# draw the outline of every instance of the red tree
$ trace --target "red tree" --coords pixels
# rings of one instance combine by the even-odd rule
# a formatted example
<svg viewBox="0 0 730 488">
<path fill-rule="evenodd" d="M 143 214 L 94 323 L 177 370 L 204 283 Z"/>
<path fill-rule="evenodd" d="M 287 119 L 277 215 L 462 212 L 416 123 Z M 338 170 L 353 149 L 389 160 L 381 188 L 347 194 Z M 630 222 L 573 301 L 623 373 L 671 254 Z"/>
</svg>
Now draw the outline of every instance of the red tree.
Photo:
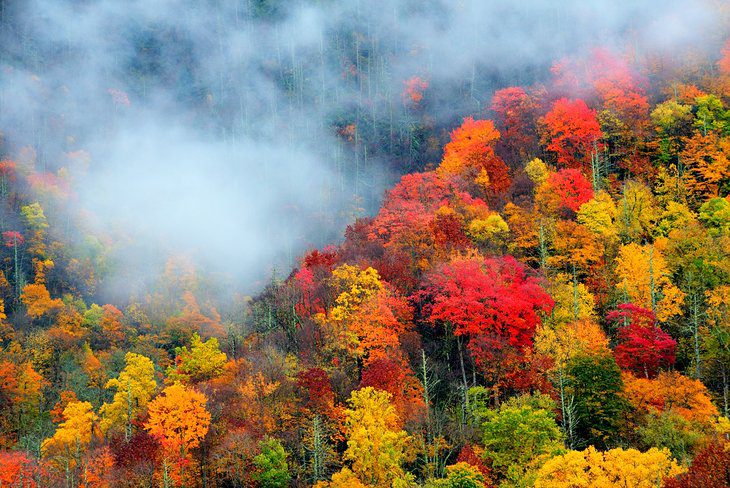
<svg viewBox="0 0 730 488">
<path fill-rule="evenodd" d="M 495 112 L 497 124 L 502 136 L 499 142 L 499 147 L 507 153 L 514 162 L 518 162 L 520 158 L 524 158 L 534 151 L 536 144 L 536 133 L 535 122 L 538 104 L 534 97 L 530 95 L 521 87 L 510 87 L 496 91 L 492 99 L 491 109 Z"/>
<path fill-rule="evenodd" d="M 504 338 L 514 347 L 522 347 L 531 345 L 535 329 L 540 322 L 539 312 L 549 312 L 554 304 L 551 298 L 541 287 L 537 278 L 530 276 L 524 266 L 511 256 L 495 258 L 458 258 L 431 273 L 427 279 L 427 292 L 433 299 L 429 316 L 431 322 L 447 322 L 454 326 L 455 335 L 476 335 L 492 333 Z"/>
<path fill-rule="evenodd" d="M 596 145 L 600 146 L 602 134 L 595 111 L 590 109 L 583 100 L 579 99 L 571 101 L 563 97 L 555 102 L 551 111 L 547 113 L 543 119 L 544 127 L 543 142 L 548 150 L 555 153 L 558 163 L 565 167 L 582 169 L 585 173 L 590 174 L 590 159 Z"/>
<path fill-rule="evenodd" d="M 661 368 L 671 366 L 675 361 L 676 342 L 656 325 L 656 318 L 652 311 L 629 304 L 622 304 L 617 311 L 612 312 L 607 315 L 608 321 L 620 321 L 628 324 L 620 327 L 618 334 L 619 343 L 614 352 L 618 365 L 637 374 L 642 374 L 649 379 L 656 376 Z"/>
<path fill-rule="evenodd" d="M 566 168 L 550 175 L 548 181 L 554 190 L 559 199 L 562 206 L 576 212 L 582 204 L 593 198 L 593 190 L 592 185 L 579 169 Z"/>
<path fill-rule="evenodd" d="M 720 442 L 712 442 L 706 446 L 697 454 L 687 472 L 680 475 L 675 478 L 665 480 L 664 485 L 665 488 L 730 488 L 730 451 Z"/>
</svg>

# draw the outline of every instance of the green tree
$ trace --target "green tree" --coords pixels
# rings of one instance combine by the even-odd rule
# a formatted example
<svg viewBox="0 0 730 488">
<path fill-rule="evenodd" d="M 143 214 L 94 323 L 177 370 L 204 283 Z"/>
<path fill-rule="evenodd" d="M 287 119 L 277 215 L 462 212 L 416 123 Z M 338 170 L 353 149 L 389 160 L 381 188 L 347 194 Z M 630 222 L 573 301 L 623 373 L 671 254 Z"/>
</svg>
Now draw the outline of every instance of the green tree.
<svg viewBox="0 0 730 488">
<path fill-rule="evenodd" d="M 259 443 L 261 453 L 254 457 L 253 463 L 258 471 L 252 477 L 259 482 L 262 488 L 282 488 L 288 486 L 291 477 L 289 471 L 287 460 L 288 455 L 279 440 L 272 438 L 266 438 Z"/>
<path fill-rule="evenodd" d="M 568 382 L 568 391 L 575 397 L 576 435 L 587 445 L 593 445 L 604 447 L 616 438 L 621 424 L 621 419 L 627 408 L 625 400 L 620 396 L 623 386 L 620 369 L 612 355 L 597 355 L 593 356 L 576 356 L 569 361 L 567 370 Z"/>
<path fill-rule="evenodd" d="M 556 407 L 555 403 L 545 395 L 528 396 L 530 395 L 510 399 L 497 410 L 482 410 L 479 416 L 483 418 L 482 429 L 485 460 L 490 461 L 495 473 L 510 484 L 519 486 L 529 481 L 541 464 L 552 456 L 559 454 L 563 451 L 563 434 L 556 422 L 553 413 Z"/>
</svg>

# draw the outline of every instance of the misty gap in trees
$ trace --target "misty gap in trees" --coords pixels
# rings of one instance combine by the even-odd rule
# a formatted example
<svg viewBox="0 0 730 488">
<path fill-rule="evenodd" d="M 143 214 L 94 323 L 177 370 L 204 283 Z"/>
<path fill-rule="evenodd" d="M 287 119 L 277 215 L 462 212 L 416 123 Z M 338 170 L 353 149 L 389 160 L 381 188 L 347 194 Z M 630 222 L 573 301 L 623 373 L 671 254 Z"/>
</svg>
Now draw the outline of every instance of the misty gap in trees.
<svg viewBox="0 0 730 488">
<path fill-rule="evenodd" d="M 477 2 L 209 0 L 188 1 L 0 0 L 0 487 L 587 487 L 730 487 L 730 9 L 720 1 L 670 2 L 665 6 L 537 2 L 510 7 Z"/>
</svg>

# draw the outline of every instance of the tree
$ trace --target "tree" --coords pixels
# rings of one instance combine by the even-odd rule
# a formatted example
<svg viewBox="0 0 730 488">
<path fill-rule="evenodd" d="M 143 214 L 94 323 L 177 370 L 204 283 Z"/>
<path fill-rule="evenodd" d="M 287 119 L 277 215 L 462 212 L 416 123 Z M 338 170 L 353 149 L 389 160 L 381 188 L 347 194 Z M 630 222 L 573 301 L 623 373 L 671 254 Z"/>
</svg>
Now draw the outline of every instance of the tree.
<svg viewBox="0 0 730 488">
<path fill-rule="evenodd" d="M 718 410 L 713 404 L 706 387 L 698 380 L 689 378 L 677 372 L 661 372 L 655 379 L 638 378 L 630 374 L 623 374 L 623 381 L 625 390 L 623 394 L 634 409 L 640 413 L 646 414 L 655 411 L 661 412 L 671 411 L 692 422 L 705 426 L 709 425 L 718 414 Z"/>
<path fill-rule="evenodd" d="M 217 338 L 211 338 L 203 342 L 198 334 L 194 333 L 191 338 L 190 343 L 190 350 L 185 346 L 176 348 L 176 363 L 175 367 L 170 367 L 167 372 L 168 380 L 172 382 L 180 381 L 193 384 L 213 379 L 221 375 L 227 360 L 226 354 L 220 350 Z"/>
<path fill-rule="evenodd" d="M 686 139 L 685 147 L 681 154 L 681 159 L 685 167 L 686 185 L 695 202 L 700 204 L 709 199 L 722 196 L 727 193 L 730 182 L 730 137 L 722 137 L 712 130 L 705 135 L 698 131 L 690 138 Z"/>
<path fill-rule="evenodd" d="M 662 485 L 664 480 L 682 473 L 685 469 L 674 461 L 667 450 L 658 450 L 653 448 L 643 453 L 635 449 L 616 448 L 602 453 L 591 446 L 583 451 L 570 451 L 563 455 L 557 456 L 545 463 L 539 471 L 534 488 L 554 488 L 569 487 L 582 488 L 624 486 L 638 488 L 654 488 Z"/>
<path fill-rule="evenodd" d="M 63 302 L 59 299 L 51 299 L 50 294 L 44 284 L 39 283 L 25 285 L 20 296 L 22 302 L 26 305 L 28 315 L 33 318 L 38 318 L 52 311 L 57 310 L 63 307 Z"/>
<path fill-rule="evenodd" d="M 625 325 L 619 328 L 618 337 L 619 343 L 615 349 L 616 362 L 622 367 L 647 377 L 655 377 L 660 369 L 672 366 L 675 361 L 676 342 L 656 325 L 656 318 L 652 311 L 629 304 L 620 304 L 618 310 L 607 314 L 607 320 L 621 322 Z"/>
<path fill-rule="evenodd" d="M 593 187 L 580 170 L 572 168 L 564 168 L 555 173 L 551 173 L 547 180 L 553 190 L 559 199 L 562 207 L 577 212 L 581 205 L 589 201 L 593 198 Z"/>
<path fill-rule="evenodd" d="M 116 379 L 111 379 L 106 383 L 105 388 L 116 390 L 112 402 L 102 405 L 100 412 L 102 418 L 101 425 L 102 431 L 106 433 L 118 430 L 123 430 L 126 442 L 130 439 L 133 433 L 133 423 L 145 410 L 157 386 L 154 377 L 154 365 L 150 359 L 142 355 L 129 352 L 125 355 L 125 367 Z"/>
<path fill-rule="evenodd" d="M 498 399 L 499 389 L 506 370 L 513 370 L 523 364 L 526 358 L 521 350 L 531 347 L 535 330 L 540 322 L 540 314 L 549 312 L 553 305 L 552 299 L 542 288 L 538 279 L 528 273 L 526 268 L 511 256 L 496 258 L 455 258 L 450 262 L 439 267 L 427 276 L 425 289 L 422 296 L 430 301 L 423 308 L 432 324 L 441 323 L 453 328 L 453 334 L 457 336 L 464 393 L 468 389 L 460 339 L 462 335 L 469 338 L 468 346 L 478 367 L 493 375 Z M 510 362 L 504 356 L 512 357 Z"/>
<path fill-rule="evenodd" d="M 407 458 L 406 450 L 410 439 L 407 433 L 399 429 L 400 421 L 394 408 L 390 403 L 391 394 L 367 387 L 352 392 L 349 402 L 350 407 L 346 412 L 347 448 L 342 458 L 349 462 L 353 473 L 361 484 L 375 486 L 388 486 L 395 480 L 404 476 L 402 465 Z M 332 487 L 335 481 L 334 474 Z"/>
<path fill-rule="evenodd" d="M 284 488 L 289 486 L 290 475 L 286 459 L 288 455 L 279 441 L 273 438 L 266 438 L 259 443 L 261 453 L 254 457 L 253 463 L 257 470 L 254 475 L 254 479 L 259 482 L 262 488 Z"/>
<path fill-rule="evenodd" d="M 591 155 L 597 146 L 600 147 L 600 141 L 603 135 L 594 110 L 590 109 L 582 99 L 572 100 L 561 98 L 554 103 L 551 110 L 542 118 L 543 130 L 542 143 L 546 145 L 547 150 L 555 154 L 558 164 L 567 168 L 581 169 L 585 174 L 591 174 Z"/>
<path fill-rule="evenodd" d="M 484 475 L 476 468 L 465 462 L 457 462 L 457 463 L 446 467 L 446 478 L 428 481 L 425 488 L 486 488 L 486 481 Z"/>
<path fill-rule="evenodd" d="M 694 458 L 687 472 L 666 480 L 663 488 L 694 488 L 707 487 L 730 488 L 730 450 L 721 442 L 713 441 L 704 447 Z M 730 73 L 730 64 L 728 71 Z"/>
<path fill-rule="evenodd" d="M 183 460 L 187 457 L 189 450 L 196 448 L 208 431 L 211 417 L 206 408 L 207 397 L 202 393 L 178 383 L 176 383 L 165 388 L 162 393 L 149 403 L 148 408 L 149 417 L 143 426 L 152 436 L 158 440 L 168 455 L 176 456 L 178 460 Z"/>
<path fill-rule="evenodd" d="M 625 401 L 621 396 L 623 385 L 621 373 L 613 357 L 608 355 L 574 357 L 568 362 L 567 373 L 567 391 L 575 398 L 576 436 L 586 444 L 600 446 L 605 446 L 615 439 L 621 425 L 622 417 L 626 410 L 627 406 Z"/>
<path fill-rule="evenodd" d="M 529 94 L 521 87 L 509 87 L 495 91 L 492 99 L 491 108 L 496 114 L 497 125 L 502 136 L 499 142 L 500 147 L 504 148 L 510 156 L 511 163 L 535 153 L 536 149 L 537 137 L 535 123 L 538 103 L 534 94 Z"/>
<path fill-rule="evenodd" d="M 477 418 L 481 421 L 482 441 L 484 446 L 483 457 L 490 463 L 493 470 L 499 477 L 515 485 L 528 482 L 533 472 L 547 459 L 561 452 L 563 448 L 563 435 L 551 412 L 556 406 L 548 397 L 532 397 L 512 398 L 500 406 L 498 410 L 485 409 L 476 401 L 471 402 L 471 406 L 476 412 Z"/>
<path fill-rule="evenodd" d="M 44 458 L 49 458 L 56 467 L 64 472 L 67 484 L 73 487 L 75 480 L 79 479 L 77 473 L 83 461 L 83 454 L 91 443 L 95 425 L 98 419 L 90 402 L 75 401 L 68 404 L 63 412 L 64 421 L 60 425 L 52 437 L 42 442 L 41 451 Z"/>
<path fill-rule="evenodd" d="M 542 288 L 538 279 L 530 275 L 525 267 L 511 256 L 497 258 L 456 258 L 431 273 L 427 278 L 427 293 L 433 299 L 429 309 L 429 320 L 433 323 L 439 322 L 451 324 L 454 328 L 454 334 L 472 336 L 489 333 L 505 337 L 508 343 L 517 348 L 531 345 L 535 329 L 540 322 L 540 312 L 548 313 L 552 308 L 554 302 Z"/>
<path fill-rule="evenodd" d="M 36 481 L 39 469 L 37 465 L 27 453 L 20 451 L 0 451 L 0 486 L 34 488 L 38 487 Z"/>
<path fill-rule="evenodd" d="M 500 134 L 495 128 L 493 122 L 489 120 L 476 120 L 467 116 L 459 128 L 451 132 L 451 140 L 444 148 L 444 157 L 437 171 L 447 175 L 468 175 L 474 180 L 480 179 L 482 184 L 488 192 L 495 194 L 502 194 L 508 189 L 511 183 L 507 167 L 503 161 L 495 152 L 495 143 L 499 140 Z"/>
<path fill-rule="evenodd" d="M 675 286 L 670 279 L 671 275 L 666 261 L 662 253 L 652 245 L 641 246 L 635 243 L 630 243 L 620 248 L 618 257 L 616 259 L 616 274 L 620 280 L 616 287 L 618 291 L 624 294 L 629 301 L 639 307 L 651 310 L 660 322 L 665 322 L 672 317 L 680 314 L 685 294 Z"/>
</svg>

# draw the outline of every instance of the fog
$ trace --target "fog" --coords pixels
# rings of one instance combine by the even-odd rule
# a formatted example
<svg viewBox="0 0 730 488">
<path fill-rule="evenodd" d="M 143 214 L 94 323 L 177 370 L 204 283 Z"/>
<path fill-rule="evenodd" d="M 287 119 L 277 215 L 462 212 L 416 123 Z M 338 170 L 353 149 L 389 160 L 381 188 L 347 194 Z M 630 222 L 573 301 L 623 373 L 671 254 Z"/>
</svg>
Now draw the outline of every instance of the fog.
<svg viewBox="0 0 730 488">
<path fill-rule="evenodd" d="M 629 44 L 636 53 L 714 48 L 720 37 L 721 20 L 709 1 L 595 1 L 379 0 L 317 1 L 231 0 L 3 0 L 0 27 L 0 122 L 4 154 L 13 157 L 22 146 L 36 147 L 36 167 L 53 171 L 69 162 L 66 153 L 85 149 L 92 160 L 71 168 L 74 195 L 73 210 L 89 215 L 89 231 L 110 237 L 118 275 L 106 280 L 109 290 L 120 290 L 133 281 L 144 284 L 153 279 L 168 253 L 190 254 L 205 269 L 230 275 L 242 288 L 255 289 L 274 267 L 289 268 L 304 249 L 336 240 L 353 217 L 374 212 L 382 193 L 400 171 L 421 169 L 436 156 L 425 149 L 414 128 L 424 118 L 443 132 L 468 114 L 483 114 L 494 89 L 513 83 L 533 82 L 546 75 L 551 62 L 561 56 L 582 54 L 597 46 L 621 49 Z M 403 101 L 404 81 L 415 75 L 429 81 L 428 102 L 415 108 Z M 338 130 L 353 123 L 358 132 L 349 140 L 338 135 Z"/>
</svg>

